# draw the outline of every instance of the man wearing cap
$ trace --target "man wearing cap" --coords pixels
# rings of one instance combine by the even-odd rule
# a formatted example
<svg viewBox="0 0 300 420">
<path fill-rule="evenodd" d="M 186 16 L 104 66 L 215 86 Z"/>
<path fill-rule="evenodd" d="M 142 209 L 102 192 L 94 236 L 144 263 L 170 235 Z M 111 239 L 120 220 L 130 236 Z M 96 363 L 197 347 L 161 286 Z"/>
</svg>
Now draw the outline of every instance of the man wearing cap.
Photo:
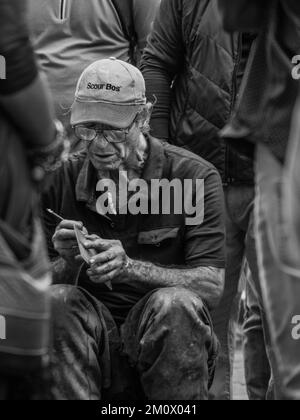
<svg viewBox="0 0 300 420">
<path fill-rule="evenodd" d="M 216 306 L 222 294 L 224 274 L 224 230 L 222 185 L 216 169 L 210 164 L 189 152 L 154 139 L 147 133 L 152 105 L 146 103 L 144 79 L 139 70 L 127 63 L 112 58 L 95 62 L 85 70 L 79 80 L 72 110 L 71 122 L 76 134 L 86 145 L 85 151 L 71 157 L 57 172 L 43 200 L 45 212 L 45 226 L 56 285 L 53 290 L 54 312 L 53 399 L 64 399 L 147 398 L 151 400 L 203 400 L 208 398 L 208 389 L 211 384 L 218 347 L 212 327 L 209 311 Z M 197 201 L 196 180 L 203 180 L 203 217 L 196 223 L 189 223 L 184 211 L 178 212 L 171 206 L 169 212 L 154 212 L 150 205 L 148 213 L 128 211 L 133 194 L 132 185 L 142 183 L 149 184 L 154 180 L 177 181 L 183 184 L 185 180 L 193 180 L 193 202 Z M 121 189 L 120 180 L 129 197 L 125 207 L 120 205 L 120 195 L 115 196 L 110 181 Z M 106 205 L 101 200 L 101 183 L 108 185 Z M 85 237 L 79 249 L 74 224 Z M 159 190 L 157 195 L 147 197 L 151 204 L 155 200 L 162 202 L 164 198 Z M 47 212 L 49 208 L 64 219 L 57 227 L 57 218 Z M 88 261 L 83 263 L 78 250 Z M 92 251 L 88 259 L 85 254 Z"/>
</svg>

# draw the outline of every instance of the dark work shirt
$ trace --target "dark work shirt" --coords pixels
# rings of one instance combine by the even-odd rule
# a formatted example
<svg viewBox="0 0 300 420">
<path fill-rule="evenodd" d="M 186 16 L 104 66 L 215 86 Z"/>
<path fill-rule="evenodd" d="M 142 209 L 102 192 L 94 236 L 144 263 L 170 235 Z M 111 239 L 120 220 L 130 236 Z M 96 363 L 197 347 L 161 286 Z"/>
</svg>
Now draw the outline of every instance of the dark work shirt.
<svg viewBox="0 0 300 420">
<path fill-rule="evenodd" d="M 65 219 L 81 221 L 90 234 L 96 234 L 105 239 L 117 239 L 121 241 L 129 257 L 136 260 L 151 262 L 160 266 L 185 268 L 190 267 L 210 266 L 218 268 L 224 268 L 224 221 L 223 192 L 220 176 L 213 166 L 194 154 L 149 137 L 149 156 L 142 177 L 148 184 L 154 179 L 181 180 L 204 180 L 204 218 L 203 223 L 193 226 L 186 226 L 186 214 L 177 214 L 171 206 L 171 214 L 143 215 L 122 215 L 102 216 L 96 210 L 97 195 L 96 190 L 97 179 L 94 169 L 84 153 L 72 156 L 55 175 L 48 192 L 44 195 L 43 202 L 44 209 L 50 208 L 60 215 Z M 80 279 L 80 284 L 97 296 L 112 312 L 116 319 L 123 319 L 132 306 L 143 296 L 130 285 L 116 285 L 111 293 L 105 286 L 91 285 L 85 274 Z M 45 226 L 51 259 L 58 257 L 51 241 L 57 222 L 51 215 L 45 212 Z"/>
</svg>

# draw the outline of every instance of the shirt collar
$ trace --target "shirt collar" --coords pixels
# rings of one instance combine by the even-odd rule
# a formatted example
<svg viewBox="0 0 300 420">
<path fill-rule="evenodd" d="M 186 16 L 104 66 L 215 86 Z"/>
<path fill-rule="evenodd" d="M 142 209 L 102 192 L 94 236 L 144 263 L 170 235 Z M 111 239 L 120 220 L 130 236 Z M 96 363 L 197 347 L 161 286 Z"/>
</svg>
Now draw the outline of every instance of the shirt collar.
<svg viewBox="0 0 300 420">
<path fill-rule="evenodd" d="M 91 203 L 95 197 L 97 177 L 96 179 L 96 172 L 93 167 L 88 157 L 86 156 L 84 163 L 80 172 L 77 179 L 76 188 L 76 197 L 77 201 L 82 202 Z"/>
<path fill-rule="evenodd" d="M 165 163 L 165 159 L 163 143 L 159 140 L 148 135 L 146 136 L 149 146 L 149 155 L 146 163 L 144 169 L 142 177 L 145 181 L 150 181 L 153 179 L 161 179 L 163 175 L 163 171 Z"/>
</svg>

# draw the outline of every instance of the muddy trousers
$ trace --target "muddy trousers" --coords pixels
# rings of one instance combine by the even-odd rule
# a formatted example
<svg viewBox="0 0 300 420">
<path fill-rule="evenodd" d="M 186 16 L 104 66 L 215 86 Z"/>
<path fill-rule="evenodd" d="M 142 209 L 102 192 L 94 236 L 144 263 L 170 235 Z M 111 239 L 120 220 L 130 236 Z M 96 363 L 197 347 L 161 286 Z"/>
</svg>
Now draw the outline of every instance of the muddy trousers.
<svg viewBox="0 0 300 420">
<path fill-rule="evenodd" d="M 53 287 L 54 349 L 52 364 L 53 381 L 52 398 L 58 400 L 142 399 L 159 400 L 208 400 L 208 389 L 213 377 L 214 367 L 218 349 L 218 342 L 213 332 L 209 314 L 202 300 L 194 293 L 182 288 L 167 288 L 157 290 L 147 295 L 133 307 L 123 325 L 118 329 L 111 314 L 103 304 L 84 290 L 71 286 L 59 285 Z"/>
</svg>

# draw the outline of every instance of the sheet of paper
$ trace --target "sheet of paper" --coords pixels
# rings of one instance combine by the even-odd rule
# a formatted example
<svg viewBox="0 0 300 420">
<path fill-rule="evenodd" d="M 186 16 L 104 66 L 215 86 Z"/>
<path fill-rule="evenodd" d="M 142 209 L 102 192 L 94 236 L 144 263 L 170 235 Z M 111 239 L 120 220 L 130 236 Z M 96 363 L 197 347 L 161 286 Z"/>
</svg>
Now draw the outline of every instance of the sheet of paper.
<svg viewBox="0 0 300 420">
<path fill-rule="evenodd" d="M 74 224 L 74 229 L 81 257 L 89 266 L 91 258 L 97 254 L 95 250 L 87 250 L 84 246 L 84 244 L 86 240 L 85 236 L 81 230 L 75 225 Z M 105 283 L 107 287 L 111 290 L 112 290 L 112 285 L 110 281 L 106 283 Z"/>
</svg>

